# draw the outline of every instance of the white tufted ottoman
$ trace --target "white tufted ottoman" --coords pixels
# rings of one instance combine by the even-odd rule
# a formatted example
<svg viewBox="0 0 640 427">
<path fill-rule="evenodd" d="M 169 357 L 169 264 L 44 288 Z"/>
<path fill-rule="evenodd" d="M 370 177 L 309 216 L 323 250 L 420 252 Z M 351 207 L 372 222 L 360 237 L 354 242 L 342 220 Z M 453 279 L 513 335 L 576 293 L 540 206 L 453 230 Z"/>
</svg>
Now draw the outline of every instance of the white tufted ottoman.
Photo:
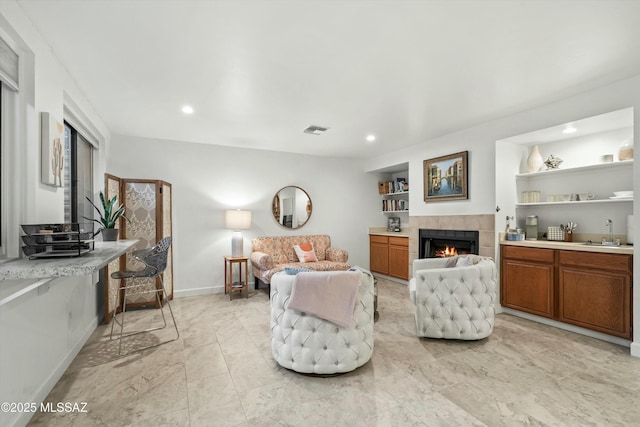
<svg viewBox="0 0 640 427">
<path fill-rule="evenodd" d="M 421 337 L 472 340 L 482 339 L 490 335 L 493 330 L 495 315 L 494 303 L 496 296 L 496 267 L 492 258 L 478 257 L 479 261 L 474 265 L 446 268 L 448 258 L 438 258 L 416 259 L 413 264 L 413 277 L 410 282 L 410 297 L 415 306 L 416 334 Z"/>
<path fill-rule="evenodd" d="M 355 327 L 348 329 L 342 328 L 334 323 L 294 310 L 287 308 L 293 285 L 296 276 L 280 272 L 275 274 L 271 280 L 271 346 L 273 357 L 281 366 L 301 373 L 330 374 L 349 372 L 363 365 L 371 359 L 374 343 L 373 331 L 374 321 L 374 291 L 373 276 L 368 271 L 362 271 L 354 313 Z"/>
</svg>

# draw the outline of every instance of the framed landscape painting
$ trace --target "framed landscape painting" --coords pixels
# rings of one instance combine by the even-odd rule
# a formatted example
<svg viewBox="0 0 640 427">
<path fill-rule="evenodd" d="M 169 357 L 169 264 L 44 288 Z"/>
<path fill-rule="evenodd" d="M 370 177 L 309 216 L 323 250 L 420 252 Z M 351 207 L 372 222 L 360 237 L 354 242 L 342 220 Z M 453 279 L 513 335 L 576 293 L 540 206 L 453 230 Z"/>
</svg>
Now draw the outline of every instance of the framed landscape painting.
<svg viewBox="0 0 640 427">
<path fill-rule="evenodd" d="M 424 202 L 437 201 L 442 201 L 468 199 L 468 151 L 457 153 L 432 159 L 424 160 L 423 165 L 424 193 Z"/>
</svg>

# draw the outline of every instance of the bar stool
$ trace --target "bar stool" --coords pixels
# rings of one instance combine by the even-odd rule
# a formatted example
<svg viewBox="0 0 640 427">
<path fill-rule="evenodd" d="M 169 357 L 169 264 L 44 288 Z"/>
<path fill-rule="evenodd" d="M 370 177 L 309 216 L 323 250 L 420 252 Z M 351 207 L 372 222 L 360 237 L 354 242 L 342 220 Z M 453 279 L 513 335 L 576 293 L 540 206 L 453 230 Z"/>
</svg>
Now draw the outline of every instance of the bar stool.
<svg viewBox="0 0 640 427">
<path fill-rule="evenodd" d="M 121 319 L 118 319 L 118 315 L 114 313 L 110 336 L 113 341 L 114 326 L 116 322 L 120 327 L 118 354 L 121 355 L 122 338 L 165 328 L 167 324 L 164 312 L 164 308 L 161 298 L 164 297 L 170 313 L 177 336 L 173 339 L 150 345 L 137 350 L 143 350 L 176 340 L 180 337 L 177 325 L 164 284 L 162 280 L 162 274 L 166 268 L 167 264 L 168 253 L 171 243 L 172 237 L 166 237 L 161 240 L 154 246 L 150 248 L 134 251 L 131 256 L 146 265 L 144 269 L 135 271 L 120 271 L 112 273 L 111 277 L 115 279 L 122 279 L 119 291 L 116 295 L 116 299 L 114 307 L 117 307 L 119 294 L 122 293 Z M 130 333 L 123 335 L 126 310 L 126 301 L 128 292 L 136 295 L 154 293 L 157 304 L 160 308 L 164 325 Z M 135 284 L 127 281 L 131 279 L 142 278 L 156 278 L 160 279 L 161 289 L 149 289 L 148 284 Z"/>
</svg>

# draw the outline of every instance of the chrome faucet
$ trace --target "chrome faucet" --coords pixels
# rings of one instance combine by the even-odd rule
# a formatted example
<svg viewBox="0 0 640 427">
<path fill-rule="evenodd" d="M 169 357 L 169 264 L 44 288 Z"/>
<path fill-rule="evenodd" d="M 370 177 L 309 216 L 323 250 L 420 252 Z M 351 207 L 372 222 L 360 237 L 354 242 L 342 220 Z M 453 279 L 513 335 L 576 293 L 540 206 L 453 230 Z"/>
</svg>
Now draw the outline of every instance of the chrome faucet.
<svg viewBox="0 0 640 427">
<path fill-rule="evenodd" d="M 607 219 L 606 223 L 605 225 L 609 228 L 608 233 L 608 238 L 603 238 L 602 245 L 607 246 L 618 246 L 620 245 L 620 241 L 618 239 L 614 240 L 613 235 L 613 222 L 611 219 Z"/>
</svg>

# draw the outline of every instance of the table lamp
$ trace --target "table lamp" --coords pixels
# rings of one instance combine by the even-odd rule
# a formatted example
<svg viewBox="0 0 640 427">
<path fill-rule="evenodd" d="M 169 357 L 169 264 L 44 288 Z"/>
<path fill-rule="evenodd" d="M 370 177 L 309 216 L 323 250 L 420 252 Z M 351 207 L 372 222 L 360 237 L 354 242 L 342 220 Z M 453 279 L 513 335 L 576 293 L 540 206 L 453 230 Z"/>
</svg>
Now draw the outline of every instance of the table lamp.
<svg viewBox="0 0 640 427">
<path fill-rule="evenodd" d="M 250 229 L 251 223 L 251 211 L 241 210 L 227 210 L 225 214 L 225 228 L 234 230 L 232 241 L 232 257 L 237 258 L 243 256 L 243 239 L 240 230 Z"/>
</svg>

